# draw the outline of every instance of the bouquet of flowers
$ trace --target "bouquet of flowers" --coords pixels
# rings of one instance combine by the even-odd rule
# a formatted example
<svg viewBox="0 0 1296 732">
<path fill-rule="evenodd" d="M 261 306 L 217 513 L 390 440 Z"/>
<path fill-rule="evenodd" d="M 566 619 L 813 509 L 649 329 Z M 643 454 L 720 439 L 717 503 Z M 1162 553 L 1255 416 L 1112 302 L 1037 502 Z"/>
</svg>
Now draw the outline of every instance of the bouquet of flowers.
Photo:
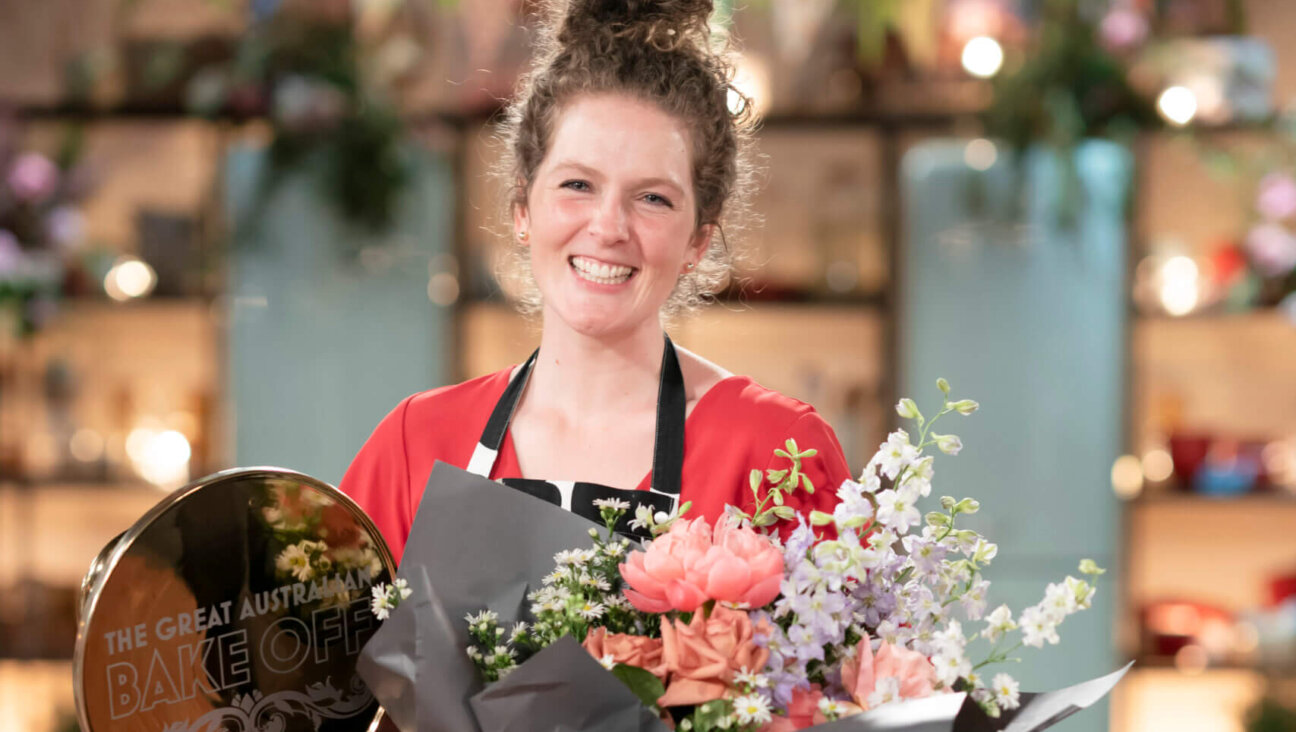
<svg viewBox="0 0 1296 732">
<path fill-rule="evenodd" d="M 655 538 L 642 548 L 612 531 L 630 504 L 611 499 L 600 506 L 604 529 L 586 527 L 586 546 L 567 543 L 526 587 L 508 586 L 517 605 L 497 610 L 489 589 L 463 615 L 444 616 L 473 597 L 456 592 L 474 581 L 453 570 L 434 580 L 419 558 L 435 556 L 407 551 L 403 569 L 408 578 L 412 556 L 423 606 L 441 614 L 440 646 L 454 645 L 480 682 L 457 686 L 470 693 L 487 686 L 469 701 L 471 722 L 481 729 L 540 729 L 543 710 L 567 705 L 570 714 L 560 720 L 569 729 L 648 729 L 665 722 L 680 730 L 793 730 L 840 722 L 848 729 L 904 729 L 894 724 L 965 720 L 960 728 L 1000 729 L 1016 718 L 1020 729 L 1041 729 L 1107 693 L 1120 673 L 1052 695 L 1023 695 L 1015 678 L 992 669 L 1023 647 L 1058 643 L 1057 626 L 1069 615 L 1090 606 L 1099 569 L 1089 560 L 1080 563 L 1080 575 L 1047 586 L 1040 603 L 1016 613 L 1003 604 L 990 611 L 984 569 L 996 556 L 997 546 L 957 522 L 980 508 L 974 499 L 941 498 L 939 510 L 922 515 L 916 504 L 932 492 L 933 458 L 923 453 L 931 447 L 956 455 L 962 447 L 958 437 L 931 431 L 938 418 L 975 412 L 976 401 L 949 399 L 949 385 L 939 380 L 944 405 L 928 420 L 908 398 L 896 405 L 900 415 L 917 423 L 916 440 L 902 429 L 891 434 L 860 477 L 836 488 L 840 501 L 832 514 L 797 515 L 785 504 L 788 494 L 815 490 L 800 470 L 816 453 L 790 442 L 776 453 L 788 466 L 750 476 L 751 510 L 733 506 L 716 525 L 687 517 L 687 503 L 673 515 L 636 510 L 633 526 L 649 529 Z M 419 646 L 431 625 L 405 616 L 404 643 L 384 638 L 390 622 L 380 629 L 362 657 L 362 673 L 399 724 L 414 726 L 426 710 L 453 706 L 438 681 L 408 674 L 394 686 L 392 676 L 410 670 L 410 635 Z M 373 588 L 375 613 L 399 619 L 415 589 L 405 585 Z M 588 688 L 600 675 L 594 661 L 632 693 L 628 703 L 592 709 L 600 693 Z M 969 658 L 968 643 L 979 638 L 993 645 L 985 658 Z M 514 546 L 508 554 L 517 559 L 533 547 Z M 442 588 L 453 592 L 450 605 L 437 601 Z M 563 677 L 583 679 L 563 692 Z M 402 690 L 384 698 L 383 686 Z"/>
</svg>

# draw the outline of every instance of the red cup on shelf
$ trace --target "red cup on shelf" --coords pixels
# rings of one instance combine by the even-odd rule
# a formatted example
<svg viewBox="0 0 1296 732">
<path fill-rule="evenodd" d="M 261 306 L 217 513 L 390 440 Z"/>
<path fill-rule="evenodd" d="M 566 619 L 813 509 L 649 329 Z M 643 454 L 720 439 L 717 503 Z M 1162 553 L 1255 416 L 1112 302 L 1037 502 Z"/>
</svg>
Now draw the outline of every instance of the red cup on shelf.
<svg viewBox="0 0 1296 732">
<path fill-rule="evenodd" d="M 1282 603 L 1289 598 L 1296 597 L 1296 571 L 1285 575 L 1281 575 L 1270 579 L 1269 584 L 1270 606 L 1274 607 Z"/>
<path fill-rule="evenodd" d="M 1168 445 L 1173 464 L 1173 468 L 1177 487 L 1181 490 L 1191 490 L 1195 476 L 1209 454 L 1211 443 L 1211 438 L 1205 435 L 1195 434 L 1174 434 L 1169 437 Z"/>
</svg>

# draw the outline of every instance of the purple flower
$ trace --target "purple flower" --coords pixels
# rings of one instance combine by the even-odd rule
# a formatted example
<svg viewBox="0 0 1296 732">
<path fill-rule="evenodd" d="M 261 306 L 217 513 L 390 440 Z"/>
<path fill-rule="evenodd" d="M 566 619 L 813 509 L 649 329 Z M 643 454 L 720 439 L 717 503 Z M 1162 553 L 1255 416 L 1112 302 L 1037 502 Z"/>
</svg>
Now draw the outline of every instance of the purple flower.
<svg viewBox="0 0 1296 732">
<path fill-rule="evenodd" d="M 1290 217 L 1296 214 L 1296 180 L 1286 173 L 1270 173 L 1262 178 L 1258 185 L 1256 203 L 1256 208 L 1260 215 L 1268 221 L 1279 221 Z"/>
<path fill-rule="evenodd" d="M 51 239 L 62 251 L 73 251 L 81 244 L 84 236 L 84 219 L 79 210 L 71 206 L 58 206 L 46 217 L 46 228 Z"/>
<path fill-rule="evenodd" d="M 1296 267 L 1296 238 L 1285 228 L 1277 224 L 1267 223 L 1254 227 L 1249 233 L 1245 241 L 1246 248 L 1258 271 L 1265 277 L 1282 277 Z"/>
<path fill-rule="evenodd" d="M 16 237 L 9 231 L 0 228 L 0 279 L 6 279 L 14 275 L 22 268 L 25 257 Z"/>
<path fill-rule="evenodd" d="M 29 152 L 21 155 L 14 161 L 8 173 L 7 182 L 17 200 L 29 203 L 40 203 L 52 196 L 56 189 L 59 175 L 56 166 L 48 159 L 39 153 Z"/>
<path fill-rule="evenodd" d="M 902 539 L 902 543 L 916 572 L 922 575 L 933 575 L 939 572 L 941 565 L 947 554 L 947 549 L 939 544 L 932 538 L 907 535 Z"/>
<path fill-rule="evenodd" d="M 784 552 L 785 565 L 790 567 L 805 559 L 806 554 L 815 541 L 814 529 L 806 521 L 803 514 L 797 513 L 798 526 L 788 538 Z"/>
<path fill-rule="evenodd" d="M 857 602 L 856 613 L 858 617 L 866 626 L 876 628 L 881 621 L 893 613 L 897 604 L 897 598 L 878 583 L 864 583 L 855 591 L 854 596 Z"/>
<path fill-rule="evenodd" d="M 1147 20 L 1142 14 L 1130 7 L 1118 6 L 1112 8 L 1100 23 L 1099 36 L 1103 46 L 1113 52 L 1129 49 L 1139 45 L 1147 36 L 1149 28 Z"/>
</svg>

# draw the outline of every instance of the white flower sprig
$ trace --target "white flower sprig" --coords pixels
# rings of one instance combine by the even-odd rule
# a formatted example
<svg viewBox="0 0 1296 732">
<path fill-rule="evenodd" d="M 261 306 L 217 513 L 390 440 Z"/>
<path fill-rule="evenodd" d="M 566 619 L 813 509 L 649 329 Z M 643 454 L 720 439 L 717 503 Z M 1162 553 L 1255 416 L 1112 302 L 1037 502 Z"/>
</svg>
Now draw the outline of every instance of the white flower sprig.
<svg viewBox="0 0 1296 732">
<path fill-rule="evenodd" d="M 627 501 L 612 498 L 596 501 L 605 530 L 589 529 L 592 547 L 562 551 L 554 556 L 555 568 L 542 579 L 543 586 L 528 594 L 533 622 L 519 623 L 506 636 L 495 614 L 488 611 L 468 616 L 470 643 L 468 653 L 487 682 L 500 678 L 532 654 L 567 634 L 581 641 L 592 627 L 602 626 L 610 633 L 647 634 L 659 626 L 648 622 L 649 616 L 634 609 L 621 593 L 622 582 L 618 568 L 629 550 L 630 541 L 615 534 L 616 525 L 631 506 Z M 650 517 L 648 527 L 666 526 L 689 507 L 686 503 L 672 516 L 663 515 L 661 523 Z"/>
<path fill-rule="evenodd" d="M 404 578 L 397 578 L 390 585 L 386 583 L 378 583 L 371 588 L 371 611 L 378 620 L 386 620 L 401 601 L 408 598 L 412 592 Z"/>
</svg>

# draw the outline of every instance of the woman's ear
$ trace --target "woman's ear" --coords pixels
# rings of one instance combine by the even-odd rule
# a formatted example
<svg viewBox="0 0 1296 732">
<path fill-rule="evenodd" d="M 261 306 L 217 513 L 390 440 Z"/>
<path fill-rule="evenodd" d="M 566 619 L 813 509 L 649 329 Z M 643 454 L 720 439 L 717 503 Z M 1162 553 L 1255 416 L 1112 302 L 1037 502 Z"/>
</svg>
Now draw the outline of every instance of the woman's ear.
<svg viewBox="0 0 1296 732">
<path fill-rule="evenodd" d="M 525 202 L 515 202 L 512 207 L 513 215 L 513 233 L 516 240 L 525 246 L 529 243 L 530 230 L 529 215 Z"/>
<path fill-rule="evenodd" d="M 690 242 L 686 256 L 686 261 L 694 265 L 700 262 L 705 256 L 717 228 L 716 224 L 704 224 L 698 228 Z"/>
</svg>

